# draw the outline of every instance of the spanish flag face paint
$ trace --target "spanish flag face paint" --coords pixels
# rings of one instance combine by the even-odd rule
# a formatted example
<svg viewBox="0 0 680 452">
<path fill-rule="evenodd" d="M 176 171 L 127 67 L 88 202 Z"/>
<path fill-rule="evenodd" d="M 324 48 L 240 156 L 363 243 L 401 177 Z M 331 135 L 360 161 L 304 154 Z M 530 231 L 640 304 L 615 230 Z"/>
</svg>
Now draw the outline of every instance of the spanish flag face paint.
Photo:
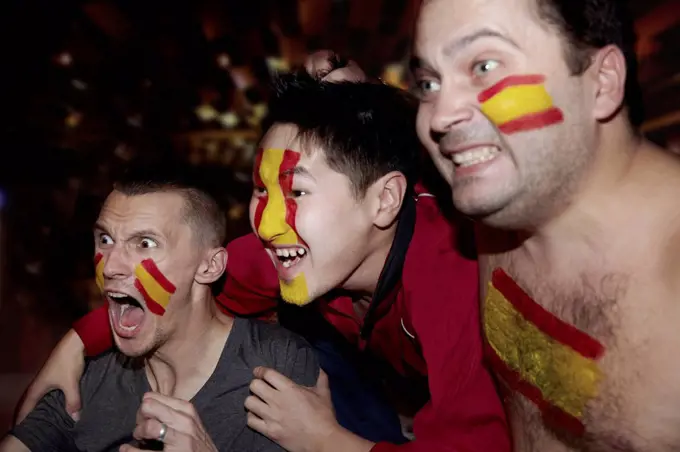
<svg viewBox="0 0 680 452">
<path fill-rule="evenodd" d="M 481 105 L 481 110 L 498 128 L 502 133 L 511 134 L 538 129 L 563 122 L 563 112 L 554 106 L 552 99 L 544 85 L 545 77 L 541 75 L 516 75 L 504 78 L 493 86 L 479 94 L 478 99 Z"/>
<path fill-rule="evenodd" d="M 102 253 L 97 253 L 94 258 L 95 268 L 95 280 L 96 284 L 100 291 L 103 291 L 104 287 L 104 274 L 103 276 L 105 262 L 104 262 Z"/>
<path fill-rule="evenodd" d="M 254 182 L 256 187 L 266 189 L 266 193 L 258 197 L 254 218 L 254 226 L 258 235 L 262 240 L 279 247 L 304 245 L 297 232 L 295 224 L 297 207 L 296 201 L 291 196 L 294 174 L 294 170 L 300 159 L 300 153 L 286 149 L 269 148 L 259 151 L 256 159 L 254 173 Z M 281 296 L 285 301 L 298 305 L 303 305 L 309 302 L 309 294 L 305 277 L 303 273 L 298 273 L 291 281 L 280 279 Z"/>
<path fill-rule="evenodd" d="M 588 403 L 597 396 L 602 373 L 597 361 L 604 355 L 604 347 L 600 342 L 553 315 L 533 300 L 501 269 L 495 269 L 485 302 L 483 320 L 486 339 L 486 352 L 494 370 L 508 388 L 523 395 L 539 408 L 547 425 L 580 437 L 586 430 L 582 421 Z"/>
<path fill-rule="evenodd" d="M 156 315 L 163 315 L 170 301 L 170 297 L 176 290 L 175 286 L 168 280 L 158 268 L 152 259 L 145 259 L 135 267 L 135 287 L 140 293 L 144 299 L 149 310 Z"/>
</svg>

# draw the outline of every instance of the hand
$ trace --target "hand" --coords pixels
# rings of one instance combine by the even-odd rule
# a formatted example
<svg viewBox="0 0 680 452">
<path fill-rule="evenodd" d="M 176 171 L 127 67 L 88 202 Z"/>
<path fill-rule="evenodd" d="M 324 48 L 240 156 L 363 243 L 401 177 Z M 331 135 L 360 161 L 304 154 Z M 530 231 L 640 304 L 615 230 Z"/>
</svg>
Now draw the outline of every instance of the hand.
<svg viewBox="0 0 680 452">
<path fill-rule="evenodd" d="M 367 81 L 367 77 L 363 70 L 358 65 L 355 61 L 349 60 L 346 66 L 341 68 L 337 69 L 331 71 L 332 67 L 331 60 L 335 58 L 341 58 L 337 54 L 329 50 L 322 50 L 309 55 L 305 63 L 305 68 L 307 72 L 315 78 L 319 78 L 323 81 L 333 82 L 342 81 L 353 81 L 358 82 Z"/>
<path fill-rule="evenodd" d="M 83 373 L 85 364 L 84 351 L 84 346 L 79 336 L 74 330 L 70 330 L 57 345 L 42 368 L 25 393 L 15 419 L 16 424 L 20 423 L 35 407 L 43 396 L 54 389 L 60 389 L 65 394 L 65 408 L 72 418 L 77 421 L 81 404 L 79 383 Z"/>
<path fill-rule="evenodd" d="M 162 428 L 161 424 L 165 424 L 167 430 L 163 443 L 165 452 L 219 452 L 206 431 L 194 407 L 190 402 L 162 395 L 158 393 L 150 392 L 145 394 L 141 405 L 137 413 L 137 424 L 132 436 L 138 440 L 158 440 Z M 124 445 L 119 448 L 119 452 L 135 452 L 143 450 L 129 445 Z"/>
<path fill-rule="evenodd" d="M 248 411 L 248 425 L 277 443 L 290 452 L 315 452 L 336 450 L 346 452 L 358 451 L 365 452 L 370 450 L 374 444 L 350 433 L 339 425 L 336 420 L 326 374 L 321 370 L 316 386 L 312 388 L 300 386 L 276 371 L 268 368 L 259 367 L 254 370 L 255 379 L 251 382 L 250 389 L 253 394 L 246 399 L 245 406 Z"/>
</svg>

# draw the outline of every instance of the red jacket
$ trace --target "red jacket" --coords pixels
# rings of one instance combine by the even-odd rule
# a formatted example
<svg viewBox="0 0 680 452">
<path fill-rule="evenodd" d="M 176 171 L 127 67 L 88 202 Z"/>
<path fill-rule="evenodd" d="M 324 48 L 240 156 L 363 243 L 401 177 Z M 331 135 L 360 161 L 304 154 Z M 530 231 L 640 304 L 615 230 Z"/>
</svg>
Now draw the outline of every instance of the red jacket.
<svg viewBox="0 0 680 452">
<path fill-rule="evenodd" d="M 372 332 L 361 337 L 362 322 L 355 314 L 351 298 L 344 296 L 319 302 L 319 306 L 325 318 L 339 330 L 351 343 L 384 359 L 400 374 L 406 377 L 426 376 L 431 398 L 415 416 L 414 427 L 415 441 L 402 445 L 379 443 L 371 452 L 432 452 L 445 451 L 468 452 L 506 452 L 510 450 L 510 443 L 503 409 L 490 374 L 483 364 L 478 293 L 478 271 L 476 261 L 464 258 L 457 250 L 456 229 L 441 215 L 434 197 L 420 195 L 415 206 L 415 226 L 405 253 L 401 258 L 403 268 L 386 295 L 366 317 L 373 325 Z M 228 244 L 228 273 L 223 293 L 217 298 L 226 310 L 236 315 L 253 315 L 261 317 L 274 313 L 280 295 L 277 274 L 257 237 L 252 233 Z M 84 340 L 90 354 L 109 348 L 112 342 L 104 343 L 101 331 L 109 329 L 105 309 L 102 321 L 79 321 L 76 329 Z M 94 332 L 100 343 L 91 339 Z M 393 247 L 391 254 L 399 251 L 398 247 Z"/>
</svg>

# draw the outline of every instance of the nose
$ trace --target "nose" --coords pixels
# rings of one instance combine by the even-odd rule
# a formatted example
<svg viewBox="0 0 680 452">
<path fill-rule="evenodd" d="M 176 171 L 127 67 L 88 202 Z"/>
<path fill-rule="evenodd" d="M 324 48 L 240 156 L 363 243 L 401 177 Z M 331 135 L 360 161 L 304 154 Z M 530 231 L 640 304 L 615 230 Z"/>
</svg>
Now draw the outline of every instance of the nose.
<svg viewBox="0 0 680 452">
<path fill-rule="evenodd" d="M 433 106 L 433 111 L 430 120 L 430 129 L 433 137 L 445 135 L 452 128 L 456 126 L 470 121 L 474 118 L 476 101 L 468 94 L 463 93 L 459 90 L 448 90 L 448 92 L 442 91 Z"/>
<path fill-rule="evenodd" d="M 104 253 L 105 263 L 103 269 L 103 275 L 105 280 L 118 280 L 128 278 L 132 273 L 132 265 L 130 265 L 130 259 L 129 254 L 124 247 L 116 245 Z"/>
<path fill-rule="evenodd" d="M 266 209 L 262 216 L 261 222 L 258 229 L 258 233 L 261 239 L 268 241 L 273 241 L 289 232 L 292 228 L 288 224 L 285 219 L 285 213 L 281 213 L 267 212 Z"/>
</svg>

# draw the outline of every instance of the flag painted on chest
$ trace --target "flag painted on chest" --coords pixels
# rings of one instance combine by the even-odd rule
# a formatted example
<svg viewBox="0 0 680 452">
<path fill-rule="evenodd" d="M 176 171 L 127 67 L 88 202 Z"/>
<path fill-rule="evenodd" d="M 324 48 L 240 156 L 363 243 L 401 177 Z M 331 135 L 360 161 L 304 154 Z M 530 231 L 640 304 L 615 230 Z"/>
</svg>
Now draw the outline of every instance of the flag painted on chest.
<svg viewBox="0 0 680 452">
<path fill-rule="evenodd" d="M 581 437 L 585 430 L 583 420 L 587 404 L 597 396 L 602 375 L 598 361 L 604 354 L 604 346 L 595 339 L 560 319 L 542 307 L 520 288 L 514 280 L 501 269 L 497 269 L 493 272 L 485 301 L 483 321 L 486 338 L 486 354 L 494 370 L 508 388 L 523 395 L 539 408 L 547 425 Z"/>
</svg>

